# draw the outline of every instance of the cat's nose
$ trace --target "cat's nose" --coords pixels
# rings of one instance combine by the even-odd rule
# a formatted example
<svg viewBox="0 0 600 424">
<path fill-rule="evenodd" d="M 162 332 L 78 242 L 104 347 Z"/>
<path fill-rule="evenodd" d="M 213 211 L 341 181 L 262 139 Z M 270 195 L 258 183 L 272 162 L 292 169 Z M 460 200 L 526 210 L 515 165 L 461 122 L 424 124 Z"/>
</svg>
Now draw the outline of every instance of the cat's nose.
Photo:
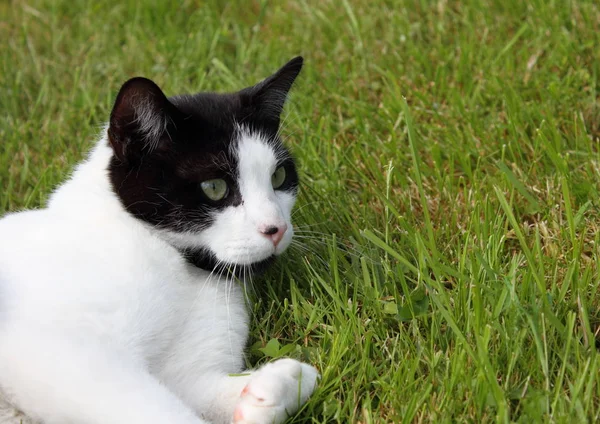
<svg viewBox="0 0 600 424">
<path fill-rule="evenodd" d="M 287 224 L 283 224 L 279 226 L 269 225 L 261 226 L 260 232 L 268 238 L 272 240 L 274 247 L 278 245 L 287 230 Z"/>
</svg>

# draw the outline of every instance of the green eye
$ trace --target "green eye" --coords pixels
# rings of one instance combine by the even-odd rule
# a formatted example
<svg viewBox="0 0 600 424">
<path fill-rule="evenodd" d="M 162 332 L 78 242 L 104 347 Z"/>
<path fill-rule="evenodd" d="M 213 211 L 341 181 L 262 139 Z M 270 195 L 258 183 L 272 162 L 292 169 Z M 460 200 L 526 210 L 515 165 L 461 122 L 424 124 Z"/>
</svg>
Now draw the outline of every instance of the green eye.
<svg viewBox="0 0 600 424">
<path fill-rule="evenodd" d="M 277 189 L 282 186 L 286 179 L 286 171 L 284 167 L 280 165 L 272 175 L 271 178 L 272 185 L 274 189 Z"/>
<path fill-rule="evenodd" d="M 229 190 L 226 182 L 222 179 L 215 179 L 211 180 L 208 180 L 201 183 L 201 188 L 208 198 L 214 201 L 218 201 L 221 200 L 227 196 Z"/>
</svg>

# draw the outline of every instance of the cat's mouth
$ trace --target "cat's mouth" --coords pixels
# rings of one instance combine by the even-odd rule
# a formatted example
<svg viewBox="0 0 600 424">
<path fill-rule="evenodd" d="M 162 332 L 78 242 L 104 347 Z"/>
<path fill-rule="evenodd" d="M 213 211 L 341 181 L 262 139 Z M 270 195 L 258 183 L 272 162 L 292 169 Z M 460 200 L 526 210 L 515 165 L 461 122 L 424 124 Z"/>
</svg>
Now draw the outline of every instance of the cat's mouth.
<svg viewBox="0 0 600 424">
<path fill-rule="evenodd" d="M 244 278 L 248 276 L 252 276 L 263 273 L 274 263 L 276 256 L 272 255 L 265 259 L 255 262 L 251 264 L 241 265 L 229 265 L 229 273 L 234 276 L 238 278 Z"/>
<path fill-rule="evenodd" d="M 276 256 L 273 254 L 263 259 L 250 263 L 238 263 L 221 261 L 211 252 L 206 249 L 180 249 L 181 253 L 188 262 L 198 268 L 218 274 L 225 274 L 234 276 L 238 278 L 259 274 L 267 270 L 270 265 L 275 261 Z"/>
</svg>

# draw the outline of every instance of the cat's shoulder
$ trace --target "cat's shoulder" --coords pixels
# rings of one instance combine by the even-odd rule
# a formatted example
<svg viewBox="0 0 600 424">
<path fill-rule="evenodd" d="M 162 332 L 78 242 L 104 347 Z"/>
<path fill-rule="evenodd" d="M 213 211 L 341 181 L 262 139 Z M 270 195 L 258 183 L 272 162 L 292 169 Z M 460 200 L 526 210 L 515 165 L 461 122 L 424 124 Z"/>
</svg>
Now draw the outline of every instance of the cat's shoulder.
<svg viewBox="0 0 600 424">
<path fill-rule="evenodd" d="M 0 217 L 0 238 L 5 239 L 13 234 L 18 235 L 34 227 L 43 226 L 47 226 L 55 221 L 56 217 L 46 209 L 31 209 L 33 210 L 28 210 L 12 212 Z"/>
</svg>

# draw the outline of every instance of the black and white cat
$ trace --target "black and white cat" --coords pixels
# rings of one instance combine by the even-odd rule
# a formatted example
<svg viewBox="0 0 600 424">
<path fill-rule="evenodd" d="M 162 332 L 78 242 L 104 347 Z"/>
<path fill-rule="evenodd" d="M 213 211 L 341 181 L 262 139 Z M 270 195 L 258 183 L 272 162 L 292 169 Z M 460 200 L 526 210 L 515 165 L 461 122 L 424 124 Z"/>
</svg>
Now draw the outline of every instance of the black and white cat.
<svg viewBox="0 0 600 424">
<path fill-rule="evenodd" d="M 278 138 L 280 116 L 287 95 L 303 64 L 299 56 L 259 84 L 232 94 L 201 93 L 167 98 L 155 83 L 140 77 L 125 82 L 118 95 L 106 131 L 87 159 L 77 167 L 71 178 L 54 192 L 46 209 L 9 214 L 0 220 L 0 423 L 122 424 L 281 423 L 305 402 L 314 389 L 319 374 L 312 366 L 290 359 L 279 360 L 252 371 L 243 371 L 243 352 L 249 328 L 243 289 L 235 277 L 266 265 L 288 248 L 292 238 L 291 211 L 296 198 L 298 179 L 293 160 Z"/>
</svg>

